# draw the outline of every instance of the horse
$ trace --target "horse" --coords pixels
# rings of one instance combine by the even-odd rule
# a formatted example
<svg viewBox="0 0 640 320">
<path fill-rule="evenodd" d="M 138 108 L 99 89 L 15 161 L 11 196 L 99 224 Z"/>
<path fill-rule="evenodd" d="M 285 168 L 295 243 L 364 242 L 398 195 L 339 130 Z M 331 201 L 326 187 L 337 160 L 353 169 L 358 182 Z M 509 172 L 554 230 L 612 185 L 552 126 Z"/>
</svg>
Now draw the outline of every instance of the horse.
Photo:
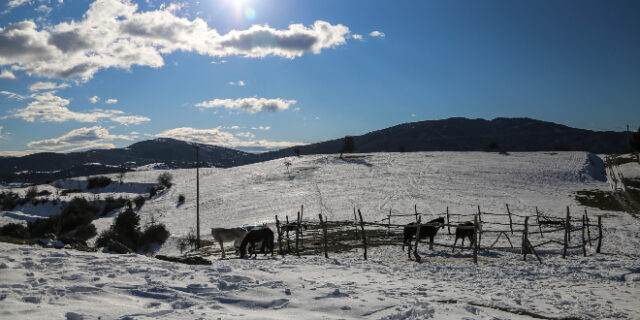
<svg viewBox="0 0 640 320">
<path fill-rule="evenodd" d="M 263 243 L 262 250 L 266 255 L 269 250 L 273 256 L 274 252 L 274 235 L 272 230 L 268 228 L 261 228 L 263 229 L 252 230 L 248 232 L 242 241 L 240 245 L 240 258 L 244 258 L 244 257 L 247 252 L 247 245 L 250 245 L 249 256 L 253 254 L 257 257 L 255 250 L 256 243 L 261 242 Z"/>
<path fill-rule="evenodd" d="M 459 224 L 455 231 L 455 235 L 456 235 L 454 243 L 452 252 L 455 251 L 455 246 L 459 238 L 463 239 L 462 240 L 462 247 L 464 247 L 464 241 L 465 237 L 469 239 L 470 243 L 470 247 L 472 247 L 475 241 L 475 228 L 458 228 L 461 227 L 473 227 L 474 223 L 470 221 L 466 221 L 466 222 Z"/>
<path fill-rule="evenodd" d="M 432 249 L 433 245 L 434 238 L 439 228 L 444 228 L 444 225 L 439 226 L 429 226 L 423 225 L 420 229 L 420 240 L 428 237 L 430 238 L 430 249 Z M 416 222 L 408 223 L 404 228 L 404 240 L 402 246 L 402 250 L 404 250 L 404 246 L 410 243 L 417 231 Z M 437 223 L 444 224 L 444 218 L 440 217 L 426 223 L 431 224 Z"/>
<path fill-rule="evenodd" d="M 234 241 L 234 245 L 241 241 L 247 233 L 246 229 L 240 228 L 232 228 L 228 229 L 224 228 L 212 228 L 211 233 L 214 238 L 219 244 L 221 248 L 222 252 L 223 259 L 226 255 L 223 243 L 226 242 Z"/>
</svg>

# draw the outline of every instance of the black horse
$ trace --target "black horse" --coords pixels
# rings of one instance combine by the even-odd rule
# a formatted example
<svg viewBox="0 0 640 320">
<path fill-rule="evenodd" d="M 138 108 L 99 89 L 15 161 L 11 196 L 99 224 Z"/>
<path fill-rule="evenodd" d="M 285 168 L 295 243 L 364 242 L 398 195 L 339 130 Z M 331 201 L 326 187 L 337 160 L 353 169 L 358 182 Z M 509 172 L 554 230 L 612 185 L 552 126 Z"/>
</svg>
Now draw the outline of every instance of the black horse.
<svg viewBox="0 0 640 320">
<path fill-rule="evenodd" d="M 261 252 L 264 252 L 265 256 L 269 251 L 273 256 L 274 250 L 274 235 L 272 230 L 265 227 L 265 228 L 254 230 L 249 231 L 244 238 L 241 243 L 240 248 L 240 258 L 244 258 L 247 252 L 247 245 L 249 245 L 249 255 L 255 254 L 257 258 L 257 254 L 255 251 L 256 243 L 262 242 L 262 248 Z"/>
<path fill-rule="evenodd" d="M 430 249 L 433 245 L 434 238 L 439 228 L 444 228 L 444 225 L 439 226 L 429 226 L 423 225 L 420 229 L 420 240 L 429 237 L 430 239 Z M 403 251 L 405 245 L 409 245 L 413 238 L 416 233 L 417 229 L 416 222 L 410 223 L 404 227 L 404 239 L 402 249 Z M 430 221 L 426 224 L 433 224 L 437 223 L 444 224 L 444 218 L 440 217 Z"/>
<path fill-rule="evenodd" d="M 298 223 L 296 222 L 291 222 L 288 224 L 283 224 L 281 228 L 283 229 L 280 229 L 284 232 L 289 231 L 296 231 L 298 228 Z M 307 230 L 307 225 L 305 224 L 301 224 L 301 227 L 305 230 Z"/>
<path fill-rule="evenodd" d="M 470 246 L 471 248 L 474 244 L 475 240 L 475 228 L 467 228 L 470 227 L 474 227 L 474 223 L 470 221 L 468 221 L 458 225 L 458 227 L 455 232 L 456 237 L 454 243 L 452 252 L 455 251 L 455 246 L 459 238 L 463 239 L 462 240 L 462 247 L 464 247 L 464 242 L 465 238 L 468 238 L 470 242 Z M 465 228 L 458 228 L 460 227 L 467 227 Z"/>
</svg>

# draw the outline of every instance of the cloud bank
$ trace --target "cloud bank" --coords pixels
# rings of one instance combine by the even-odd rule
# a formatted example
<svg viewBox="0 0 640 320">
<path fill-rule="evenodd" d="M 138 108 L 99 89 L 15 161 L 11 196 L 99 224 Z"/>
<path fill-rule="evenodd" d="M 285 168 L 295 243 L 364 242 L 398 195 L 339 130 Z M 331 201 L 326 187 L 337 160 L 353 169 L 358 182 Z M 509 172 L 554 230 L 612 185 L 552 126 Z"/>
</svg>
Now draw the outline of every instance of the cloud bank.
<svg viewBox="0 0 640 320">
<path fill-rule="evenodd" d="M 123 135 L 111 135 L 108 130 L 99 126 L 95 126 L 93 127 L 85 127 L 73 130 L 61 137 L 30 142 L 26 145 L 30 148 L 33 148 L 47 150 L 52 150 L 67 149 L 64 151 L 73 151 L 94 148 L 115 148 L 113 144 L 107 142 L 117 139 L 132 140 L 129 136 Z"/>
<path fill-rule="evenodd" d="M 199 129 L 188 127 L 181 127 L 164 131 L 156 135 L 158 137 L 171 138 L 186 141 L 207 144 L 253 151 L 263 151 L 284 148 L 296 145 L 303 145 L 306 143 L 283 141 L 255 140 L 255 135 L 245 132 L 239 132 L 235 134 L 221 130 L 221 128 L 203 129 Z"/>
<path fill-rule="evenodd" d="M 62 22 L 56 25 L 40 27 L 32 20 L 11 23 L 0 29 L 0 65 L 9 65 L 28 74 L 60 79 L 77 78 L 87 81 L 99 70 L 110 68 L 129 69 L 134 65 L 159 68 L 164 65 L 163 55 L 178 51 L 194 52 L 213 57 L 237 56 L 255 58 L 274 56 L 292 59 L 307 53 L 319 54 L 323 50 L 345 44 L 351 32 L 347 26 L 317 20 L 312 25 L 292 24 L 285 29 L 278 29 L 265 25 L 254 25 L 245 30 L 232 30 L 225 34 L 220 34 L 200 18 L 190 19 L 177 16 L 175 8 L 171 6 L 164 7 L 158 10 L 139 12 L 137 5 L 128 0 L 95 0 L 79 21 Z"/>
<path fill-rule="evenodd" d="M 251 97 L 250 98 L 228 99 L 216 99 L 208 101 L 204 101 L 197 104 L 195 106 L 203 108 L 216 108 L 223 107 L 232 110 L 240 110 L 248 112 L 252 114 L 262 111 L 271 112 L 281 112 L 287 110 L 292 105 L 298 102 L 295 100 L 289 100 L 278 98 L 271 99 Z"/>
</svg>

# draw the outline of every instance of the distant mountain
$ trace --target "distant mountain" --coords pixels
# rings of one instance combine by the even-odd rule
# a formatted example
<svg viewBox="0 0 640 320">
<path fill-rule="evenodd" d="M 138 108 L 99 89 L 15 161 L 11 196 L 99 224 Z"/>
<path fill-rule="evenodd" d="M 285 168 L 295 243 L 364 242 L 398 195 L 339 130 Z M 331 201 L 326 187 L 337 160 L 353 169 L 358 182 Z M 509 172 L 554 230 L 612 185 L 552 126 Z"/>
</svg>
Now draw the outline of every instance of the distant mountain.
<svg viewBox="0 0 640 320">
<path fill-rule="evenodd" d="M 356 152 L 396 152 L 402 149 L 407 152 L 422 151 L 485 151 L 493 145 L 493 151 L 585 151 L 602 154 L 619 153 L 628 152 L 626 133 L 608 131 L 604 132 L 573 128 L 559 124 L 526 118 L 498 118 L 491 120 L 459 118 L 450 118 L 442 120 L 432 120 L 402 124 L 354 137 Z M 299 147 L 301 154 L 313 154 L 336 153 L 342 147 L 342 138 L 302 146 L 283 149 L 258 155 L 261 161 L 294 155 L 294 149 Z"/>
<path fill-rule="evenodd" d="M 604 132 L 578 129 L 554 123 L 526 118 L 498 118 L 491 120 L 459 118 L 406 123 L 354 137 L 356 152 L 366 153 L 370 152 L 459 151 L 584 151 L 601 154 L 622 153 L 628 152 L 626 133 L 608 131 Z M 0 158 L 0 181 L 43 181 L 76 176 L 119 172 L 122 167 L 135 167 L 159 162 L 171 168 L 189 168 L 195 166 L 195 151 L 193 145 L 183 141 L 163 138 L 139 142 L 125 148 L 67 153 L 41 153 L 20 157 Z M 200 153 L 201 166 L 230 167 L 270 160 L 293 155 L 296 148 L 300 149 L 301 154 L 336 154 L 342 145 L 342 138 L 258 154 L 253 154 L 232 149 L 201 144 Z"/>
<path fill-rule="evenodd" d="M 192 144 L 182 141 L 171 139 L 162 138 L 135 143 L 126 148 L 121 148 L 68 153 L 39 153 L 25 156 L 0 159 L 0 179 L 6 182 L 15 180 L 24 181 L 43 181 L 69 177 L 96 174 L 114 173 L 121 171 L 121 167 L 130 168 L 155 163 L 161 163 L 171 168 L 186 168 L 195 166 L 195 149 Z M 199 153 L 201 165 L 209 167 L 231 167 L 251 163 L 253 159 L 252 154 L 227 148 L 208 145 L 201 145 Z"/>
</svg>

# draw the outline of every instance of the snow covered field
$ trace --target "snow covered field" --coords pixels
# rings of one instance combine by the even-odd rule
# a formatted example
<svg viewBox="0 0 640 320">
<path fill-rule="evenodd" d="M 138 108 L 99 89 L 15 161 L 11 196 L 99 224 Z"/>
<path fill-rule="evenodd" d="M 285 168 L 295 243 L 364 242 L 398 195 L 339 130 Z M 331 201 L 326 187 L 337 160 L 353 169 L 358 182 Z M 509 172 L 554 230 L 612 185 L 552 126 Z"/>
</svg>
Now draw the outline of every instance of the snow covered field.
<svg viewBox="0 0 640 320">
<path fill-rule="evenodd" d="M 370 249 L 368 262 L 361 260 L 361 252 L 330 253 L 330 260 L 319 256 L 220 260 L 214 257 L 212 266 L 190 266 L 166 262 L 138 255 L 115 255 L 0 244 L 0 317 L 5 318 L 199 318 L 339 318 L 530 319 L 526 312 L 553 318 L 640 318 L 640 307 L 636 302 L 640 294 L 640 223 L 626 213 L 601 211 L 588 207 L 590 217 L 604 215 L 603 254 L 596 254 L 594 248 L 588 248 L 588 256 L 583 259 L 581 250 L 571 251 L 567 259 L 562 259 L 559 248 L 541 251 L 543 265 L 532 259 L 524 263 L 518 252 L 482 251 L 478 265 L 472 264 L 470 253 L 452 254 L 443 247 L 430 252 L 426 246 L 420 247 L 424 263 L 409 262 L 399 247 L 381 247 Z M 366 221 L 383 219 L 390 209 L 395 213 L 412 213 L 414 204 L 429 218 L 441 215 L 448 206 L 451 213 L 476 213 L 478 204 L 486 212 L 505 213 L 505 202 L 515 214 L 535 214 L 535 206 L 546 215 L 564 216 L 567 205 L 576 217 L 585 210 L 570 196 L 577 190 L 610 190 L 601 159 L 596 156 L 578 152 L 543 153 L 422 152 L 362 154 L 341 160 L 332 155 L 294 157 L 230 169 L 200 169 L 201 231 L 206 239 L 210 227 L 229 227 L 274 222 L 274 215 L 294 217 L 301 204 L 305 205 L 305 217 L 316 218 L 320 212 L 332 220 L 351 219 L 353 207 L 361 208 Z M 195 170 L 172 170 L 174 186 L 145 203 L 139 213 L 147 221 L 151 216 L 167 225 L 173 236 L 159 253 L 178 255 L 175 239 L 188 233 L 195 223 Z M 146 191 L 162 171 L 139 171 L 127 174 L 124 185 L 113 185 L 97 192 L 99 197 L 119 194 L 133 196 Z M 0 223 L 20 221 L 49 214 L 43 207 L 27 205 L 10 212 L 2 212 Z M 99 229 L 108 228 L 113 219 L 112 215 L 94 222 Z M 181 193 L 187 198 L 183 205 L 176 200 Z M 445 242 L 453 239 L 438 235 L 435 240 Z M 392 223 L 408 223 L 414 218 L 408 217 Z M 539 236 L 532 236 L 532 243 L 540 242 Z M 70 187 L 83 181 L 67 181 Z M 287 171 L 285 160 L 291 163 Z"/>
</svg>

